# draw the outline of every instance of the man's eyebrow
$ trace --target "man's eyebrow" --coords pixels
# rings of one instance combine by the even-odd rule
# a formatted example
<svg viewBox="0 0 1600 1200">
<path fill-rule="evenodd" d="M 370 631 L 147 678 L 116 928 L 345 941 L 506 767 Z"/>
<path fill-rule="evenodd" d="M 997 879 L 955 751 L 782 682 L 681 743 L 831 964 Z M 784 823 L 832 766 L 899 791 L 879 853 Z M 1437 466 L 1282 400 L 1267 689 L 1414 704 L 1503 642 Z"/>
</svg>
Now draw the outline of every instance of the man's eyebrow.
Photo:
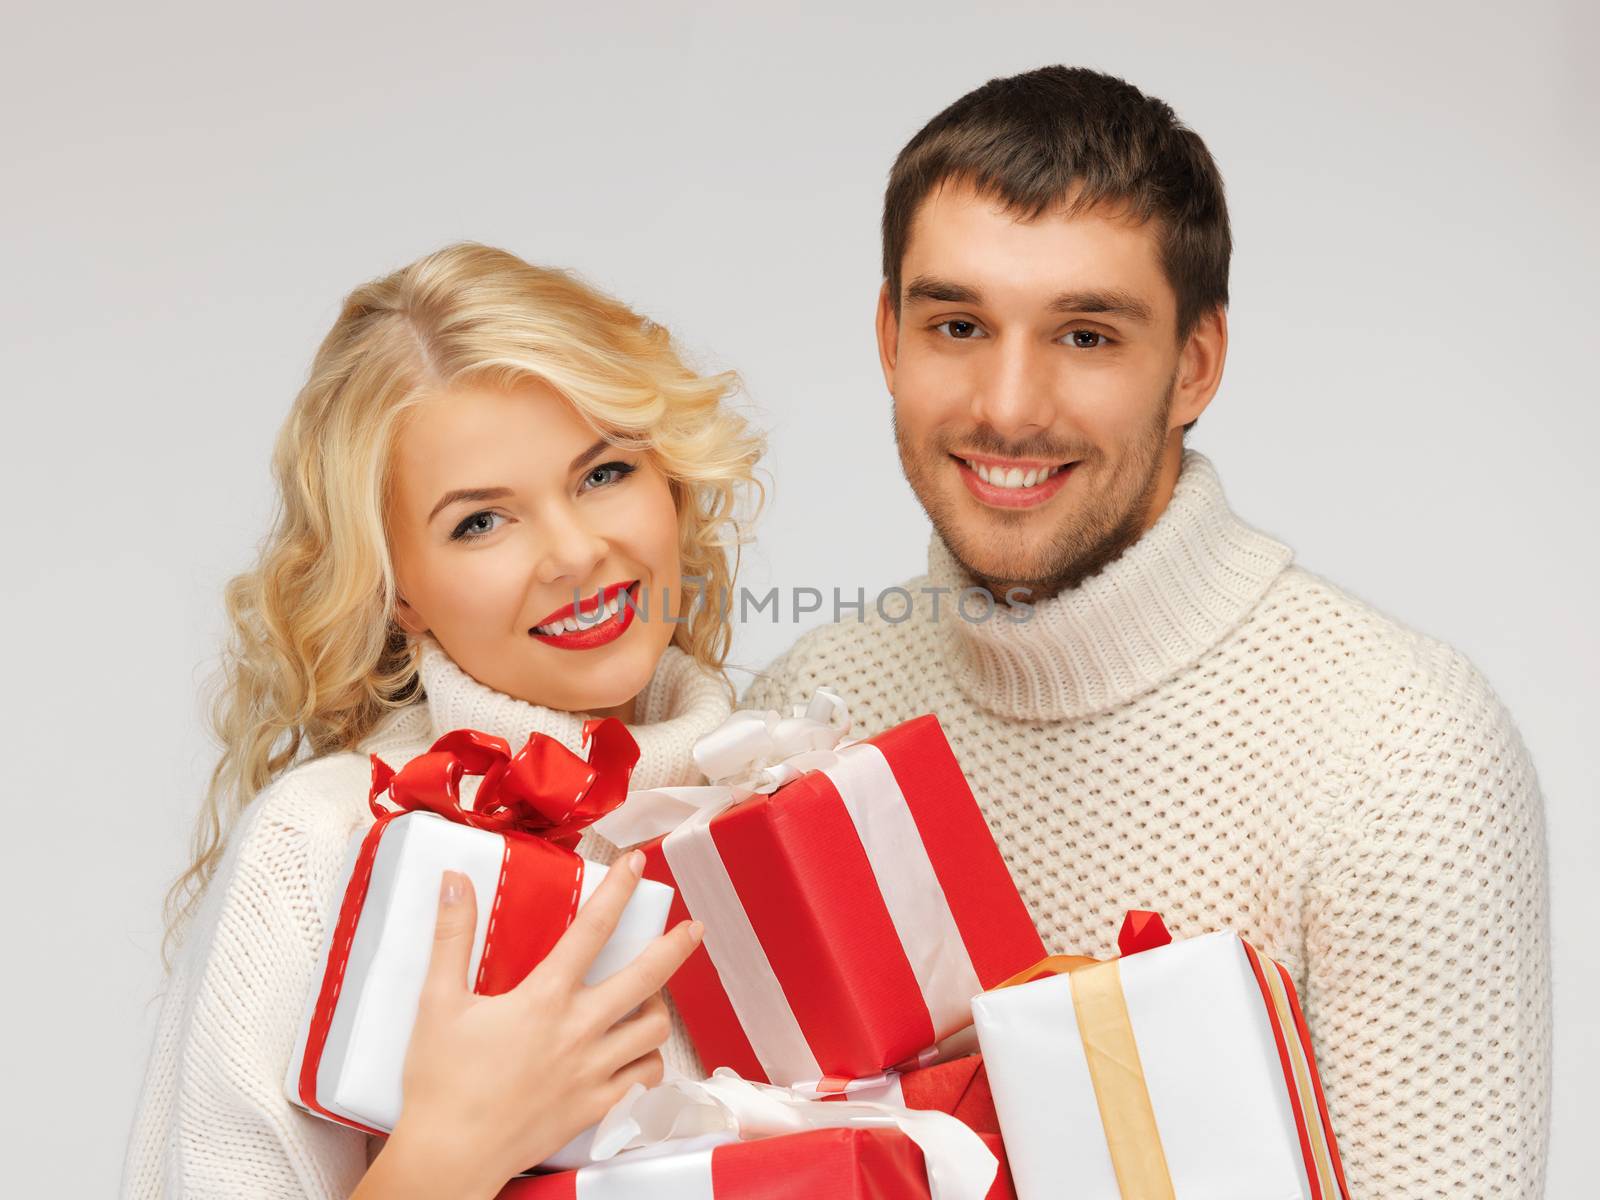
<svg viewBox="0 0 1600 1200">
<path fill-rule="evenodd" d="M 456 489 L 444 494 L 429 514 L 429 523 L 444 509 L 450 505 L 463 501 L 483 501 L 501 499 L 513 494 L 510 488 L 502 486 Z"/>
<path fill-rule="evenodd" d="M 1107 291 L 1090 290 L 1066 292 L 1059 295 L 1049 304 L 1051 311 L 1064 314 L 1077 313 L 1093 313 L 1119 317 L 1139 323 L 1149 323 L 1152 318 L 1151 308 L 1144 301 L 1129 293 L 1115 290 Z"/>
<path fill-rule="evenodd" d="M 906 301 L 925 301 L 977 305 L 981 304 L 981 293 L 975 288 L 958 283 L 929 276 L 917 276 L 907 285 L 904 297 Z"/>
<path fill-rule="evenodd" d="M 1081 290 L 1061 293 L 1052 300 L 1048 308 L 1055 313 L 1093 313 L 1119 317 L 1139 323 L 1149 323 L 1152 319 L 1151 307 L 1133 294 L 1119 290 Z M 977 305 L 982 305 L 981 292 L 975 287 L 931 276 L 918 276 L 907 285 L 904 300 Z"/>
</svg>

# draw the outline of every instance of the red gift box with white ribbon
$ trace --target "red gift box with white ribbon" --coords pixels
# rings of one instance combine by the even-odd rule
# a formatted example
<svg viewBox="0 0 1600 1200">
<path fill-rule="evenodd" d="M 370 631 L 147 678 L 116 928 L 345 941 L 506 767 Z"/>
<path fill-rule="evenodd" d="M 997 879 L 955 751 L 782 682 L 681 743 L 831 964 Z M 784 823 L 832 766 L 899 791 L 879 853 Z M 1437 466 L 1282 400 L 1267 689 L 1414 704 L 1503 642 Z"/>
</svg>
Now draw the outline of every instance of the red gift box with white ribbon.
<svg viewBox="0 0 1600 1200">
<path fill-rule="evenodd" d="M 661 1200 L 931 1200 L 922 1151 L 901 1131 L 882 1128 L 830 1128 L 750 1141 L 733 1141 L 656 1156 L 623 1157 L 573 1171 L 514 1179 L 500 1192 L 498 1200 Z M 1014 1192 L 1002 1156 L 1000 1170 L 982 1200 L 1014 1200 Z M 994 1135 L 980 1135 L 993 1152 L 1000 1154 L 1000 1139 Z"/>
<path fill-rule="evenodd" d="M 595 828 L 621 845 L 648 840 L 645 876 L 676 889 L 671 922 L 689 915 L 705 923 L 704 943 L 668 983 L 672 998 L 707 1071 L 726 1065 L 747 1078 L 788 1085 L 877 1074 L 971 1024 L 970 999 L 1043 956 L 1041 940 L 935 716 L 921 716 L 861 742 L 845 742 L 849 718 L 840 699 L 822 690 L 802 714 L 740 712 L 696 746 L 696 760 L 716 787 L 638 792 Z"/>
<path fill-rule="evenodd" d="M 872 1197 L 878 1200 L 1011 1200 L 1012 1190 L 998 1135 L 981 1135 L 948 1113 L 842 1098 L 840 1103 L 820 1103 L 799 1090 L 749 1082 L 722 1068 L 705 1080 L 676 1079 L 649 1089 L 635 1087 L 602 1119 L 591 1146 L 595 1164 L 563 1175 L 513 1181 L 501 1194 L 526 1200 L 573 1197 L 589 1200 L 644 1196 L 662 1200 L 782 1200 L 789 1197 Z"/>
<path fill-rule="evenodd" d="M 861 1101 L 947 1113 L 978 1133 L 999 1135 L 1001 1131 L 991 1090 L 981 1054 L 966 1054 L 934 1065 L 889 1072 L 880 1077 L 850 1081 L 840 1090 L 817 1096 L 823 1102 Z"/>
<path fill-rule="evenodd" d="M 583 828 L 623 801 L 638 747 L 622 723 L 610 718 L 586 726 L 587 761 L 546 735 L 534 734 L 516 755 L 504 740 L 468 729 L 450 733 L 395 772 L 375 757 L 369 803 L 376 821 L 352 838 L 342 893 L 324 943 L 322 963 L 303 1018 L 284 1085 L 291 1100 L 318 1115 L 374 1134 L 391 1130 L 401 1109 L 401 1070 L 429 961 L 443 870 L 458 870 L 472 879 L 478 916 L 470 968 L 474 991 L 490 996 L 510 990 L 549 952 L 608 869 L 573 852 Z M 671 897 L 668 888 L 642 881 L 588 975 L 592 983 L 625 965 L 664 928 Z M 577 1147 L 551 1161 L 560 1166 L 582 1161 Z M 479 776 L 474 794 L 463 784 Z"/>
</svg>

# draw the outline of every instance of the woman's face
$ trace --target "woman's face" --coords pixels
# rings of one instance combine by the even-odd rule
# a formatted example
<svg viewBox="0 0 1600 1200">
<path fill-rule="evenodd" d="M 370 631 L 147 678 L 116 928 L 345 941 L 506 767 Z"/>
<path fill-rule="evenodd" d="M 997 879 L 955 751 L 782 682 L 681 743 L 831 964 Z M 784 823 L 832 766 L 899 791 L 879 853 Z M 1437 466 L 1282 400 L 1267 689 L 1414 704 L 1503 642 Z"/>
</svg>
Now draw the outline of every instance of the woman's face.
<svg viewBox="0 0 1600 1200">
<path fill-rule="evenodd" d="M 430 633 L 458 665 L 479 682 L 524 701 L 561 710 L 632 718 L 632 706 L 675 632 L 681 587 L 677 515 L 667 479 L 645 452 L 622 450 L 604 442 L 548 384 L 531 383 L 510 391 L 462 387 L 425 403 L 412 413 L 398 437 L 387 517 L 403 627 L 415 634 Z M 625 589 L 637 604 L 596 622 L 601 605 L 616 608 Z"/>
</svg>

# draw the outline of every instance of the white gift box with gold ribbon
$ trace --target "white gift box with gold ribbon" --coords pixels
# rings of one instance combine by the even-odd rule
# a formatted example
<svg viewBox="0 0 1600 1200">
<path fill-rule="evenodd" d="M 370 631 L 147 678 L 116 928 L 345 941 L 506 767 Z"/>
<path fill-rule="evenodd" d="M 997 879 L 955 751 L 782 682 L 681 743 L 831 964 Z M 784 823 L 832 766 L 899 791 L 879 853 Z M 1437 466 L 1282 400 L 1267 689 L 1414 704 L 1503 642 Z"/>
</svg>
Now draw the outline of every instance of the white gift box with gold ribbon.
<svg viewBox="0 0 1600 1200">
<path fill-rule="evenodd" d="M 1070 1196 L 1079 1200 L 1349 1200 L 1305 1025 L 1287 972 L 1227 930 L 1172 944 L 1153 914 L 1132 914 L 1154 924 L 1154 948 L 1130 950 L 1125 926 L 1124 956 L 1114 960 L 1056 959 L 1018 977 L 1029 981 L 988 991 L 974 1000 L 973 1012 L 1019 1200 Z"/>
</svg>

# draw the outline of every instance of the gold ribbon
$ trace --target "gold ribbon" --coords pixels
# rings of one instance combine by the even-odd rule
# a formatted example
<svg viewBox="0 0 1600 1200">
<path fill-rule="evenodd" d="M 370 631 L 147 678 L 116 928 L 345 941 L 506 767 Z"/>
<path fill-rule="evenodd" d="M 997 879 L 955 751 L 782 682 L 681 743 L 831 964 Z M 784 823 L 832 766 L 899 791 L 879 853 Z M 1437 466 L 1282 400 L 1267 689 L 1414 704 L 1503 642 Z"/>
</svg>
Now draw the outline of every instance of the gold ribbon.
<svg viewBox="0 0 1600 1200">
<path fill-rule="evenodd" d="M 1054 975 L 1068 974 L 1077 1025 L 1122 1200 L 1176 1200 L 1121 984 L 1119 959 L 1102 962 L 1082 956 L 1052 956 L 1005 981 L 999 987 L 1013 986 Z"/>
<path fill-rule="evenodd" d="M 1122 1200 L 1174 1200 L 1175 1195 L 1121 984 L 1119 959 L 1102 961 L 1080 956 L 1051 956 L 998 984 L 1001 989 L 1063 974 L 1068 976 L 1078 1030 Z M 1292 984 L 1282 967 L 1240 939 L 1261 990 L 1285 1072 L 1290 1101 L 1303 1121 L 1307 1172 L 1322 1196 L 1349 1199 L 1342 1171 Z M 1171 941 L 1159 919 L 1134 926 L 1132 916 L 1147 918 L 1153 914 L 1131 914 L 1118 943 L 1126 956 Z"/>
</svg>

